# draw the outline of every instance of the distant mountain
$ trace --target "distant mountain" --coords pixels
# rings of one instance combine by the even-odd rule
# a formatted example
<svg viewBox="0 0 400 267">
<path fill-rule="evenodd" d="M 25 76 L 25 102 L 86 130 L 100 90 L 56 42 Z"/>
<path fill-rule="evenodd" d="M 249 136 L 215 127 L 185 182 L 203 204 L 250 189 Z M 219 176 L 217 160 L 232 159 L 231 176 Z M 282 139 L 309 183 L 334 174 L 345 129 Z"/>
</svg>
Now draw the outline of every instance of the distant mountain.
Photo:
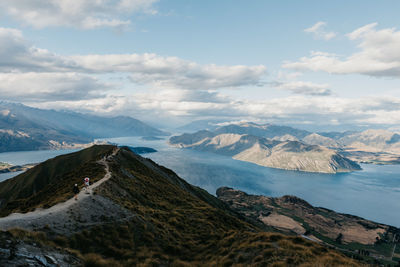
<svg viewBox="0 0 400 267">
<path fill-rule="evenodd" d="M 245 123 L 231 124 L 217 128 L 214 132 L 217 134 L 231 133 L 236 134 L 245 134 L 252 135 L 265 138 L 273 138 L 278 136 L 282 136 L 289 135 L 294 137 L 298 139 L 301 139 L 310 134 L 310 132 L 303 130 L 298 129 L 287 126 L 282 126 L 270 124 L 259 124 L 248 122 Z"/>
<path fill-rule="evenodd" d="M 360 170 L 360 166 L 356 163 L 342 156 L 334 150 L 324 147 L 314 145 L 310 145 L 297 141 L 281 141 L 264 138 L 248 134 L 226 133 L 220 134 L 221 129 L 218 129 L 214 132 L 202 131 L 192 134 L 184 134 L 180 136 L 174 136 L 169 139 L 169 144 L 179 147 L 211 152 L 233 157 L 234 159 L 251 162 L 263 166 L 291 170 L 314 172 L 328 173 L 347 172 L 356 170 Z M 230 130 L 243 133 L 243 128 L 234 127 L 223 127 L 223 133 Z"/>
<path fill-rule="evenodd" d="M 50 110 L 46 110 L 29 107 L 21 104 L 16 104 L 5 102 L 0 102 L 0 152 L 7 151 L 30 150 L 45 149 L 61 147 L 64 145 L 74 143 L 86 143 L 90 142 L 95 138 L 99 138 L 129 136 L 153 136 L 168 135 L 167 133 L 152 127 L 138 120 L 125 116 L 109 117 L 103 117 L 72 112 Z"/>
<path fill-rule="evenodd" d="M 331 148 L 339 148 L 343 146 L 339 143 L 339 142 L 332 138 L 321 135 L 316 133 L 312 133 L 304 137 L 302 140 L 304 142 L 311 145 L 316 145 L 323 146 Z"/>
<path fill-rule="evenodd" d="M 172 171 L 134 153 L 125 147 L 120 148 L 112 146 L 95 146 L 75 153 L 57 157 L 40 164 L 25 173 L 0 183 L 0 214 L 4 215 L 17 211 L 33 211 L 26 214 L 14 214 L 0 219 L 0 229 L 8 232 L 0 232 L 0 266 L 15 266 L 30 256 L 33 266 L 53 266 L 53 262 L 63 262 L 72 256 L 68 252 L 74 252 L 73 266 L 272 266 L 300 265 L 309 266 L 361 266 L 362 263 L 340 252 L 310 241 L 299 236 L 282 234 L 260 223 L 246 218 L 230 208 L 225 203 L 198 187 L 189 184 Z M 72 185 L 76 183 L 80 184 L 87 174 L 97 182 L 92 194 L 81 193 L 78 200 L 73 199 Z M 59 250 L 58 254 L 54 252 L 55 246 Z M 357 255 L 353 252 L 347 253 L 352 256 Z M 52 264 L 42 264 L 51 260 Z M 43 208 L 33 212 L 36 207 Z"/>
<path fill-rule="evenodd" d="M 198 131 L 196 135 L 190 134 L 183 134 L 181 140 L 185 146 L 199 141 L 207 137 L 213 137 L 217 134 L 229 134 L 250 135 L 282 142 L 287 141 L 298 141 L 310 145 L 316 145 L 336 150 L 340 155 L 344 157 L 360 163 L 385 164 L 400 164 L 400 134 L 384 130 L 375 130 L 371 129 L 360 132 L 355 131 L 335 132 L 322 132 L 314 133 L 292 127 L 267 124 L 258 124 L 250 122 L 243 122 L 217 127 L 209 127 L 209 130 Z"/>
<path fill-rule="evenodd" d="M 337 140 L 346 146 L 372 152 L 380 151 L 384 151 L 400 153 L 400 135 L 386 130 L 379 130 L 372 129 L 361 132 L 358 132 L 346 135 Z"/>
<path fill-rule="evenodd" d="M 225 120 L 217 120 L 213 119 L 215 120 L 196 120 L 184 125 L 177 128 L 176 130 L 180 132 L 184 131 L 188 132 L 189 131 L 190 132 L 202 130 L 210 130 L 210 131 L 214 130 L 219 127 L 220 127 L 219 124 L 225 122 Z"/>
</svg>

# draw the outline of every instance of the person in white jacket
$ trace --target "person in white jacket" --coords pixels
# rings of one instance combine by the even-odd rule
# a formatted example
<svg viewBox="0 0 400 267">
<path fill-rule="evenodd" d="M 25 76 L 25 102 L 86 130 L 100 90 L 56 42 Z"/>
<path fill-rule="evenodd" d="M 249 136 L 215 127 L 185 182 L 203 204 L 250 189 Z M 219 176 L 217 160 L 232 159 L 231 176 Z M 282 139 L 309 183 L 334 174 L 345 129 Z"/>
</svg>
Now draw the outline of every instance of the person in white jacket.
<svg viewBox="0 0 400 267">
<path fill-rule="evenodd" d="M 84 180 L 84 186 L 86 187 L 84 187 L 86 191 L 87 194 L 89 194 L 89 193 L 90 178 L 89 177 L 85 177 Z"/>
</svg>

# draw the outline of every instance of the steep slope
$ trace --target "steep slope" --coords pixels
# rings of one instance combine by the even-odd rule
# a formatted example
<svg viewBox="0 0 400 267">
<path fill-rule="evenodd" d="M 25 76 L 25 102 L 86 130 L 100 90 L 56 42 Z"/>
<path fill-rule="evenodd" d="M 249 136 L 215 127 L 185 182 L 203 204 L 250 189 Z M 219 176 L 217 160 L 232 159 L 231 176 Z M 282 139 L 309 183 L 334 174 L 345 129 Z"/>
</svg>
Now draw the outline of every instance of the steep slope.
<svg viewBox="0 0 400 267">
<path fill-rule="evenodd" d="M 400 239 L 396 238 L 400 233 L 400 229 L 390 226 L 374 222 L 352 215 L 338 213 L 324 208 L 314 207 L 305 201 L 294 196 L 286 196 L 275 198 L 263 196 L 249 195 L 241 191 L 230 188 L 225 187 L 217 189 L 217 196 L 234 210 L 250 219 L 260 222 L 267 226 L 286 233 L 293 233 L 305 236 L 309 239 L 322 244 L 322 243 L 342 249 L 351 251 L 362 256 L 368 256 L 378 259 L 384 259 L 393 264 L 397 263 L 392 261 L 393 251 Z"/>
<path fill-rule="evenodd" d="M 134 266 L 140 264 L 158 266 L 220 266 L 245 265 L 264 266 L 268 264 L 287 265 L 312 265 L 329 266 L 338 265 L 359 266 L 357 262 L 340 253 L 298 237 L 266 232 L 257 225 L 245 220 L 221 201 L 199 188 L 189 184 L 177 176 L 174 172 L 131 152 L 127 147 L 116 150 L 114 146 L 104 147 L 93 147 L 64 158 L 64 164 L 69 165 L 78 158 L 87 158 L 81 154 L 92 153 L 93 157 L 87 164 L 94 164 L 95 169 L 104 170 L 104 166 L 97 165 L 98 158 L 105 158 L 111 174 L 111 178 L 97 187 L 87 204 L 94 208 L 98 205 L 97 196 L 108 200 L 121 209 L 129 211 L 132 215 L 121 219 L 115 217 L 113 212 L 109 217 L 105 214 L 94 223 L 90 221 L 86 222 L 81 218 L 75 218 L 78 228 L 69 234 L 62 234 L 58 231 L 53 231 L 51 223 L 46 226 L 35 225 L 32 229 L 45 231 L 40 236 L 40 241 L 29 232 L 11 231 L 12 235 L 34 243 L 56 246 L 62 249 L 74 250 L 82 261 L 87 264 L 103 264 L 103 266 Z M 48 164 L 41 167 L 52 169 L 55 165 Z M 114 155 L 109 156 L 111 151 L 115 151 Z M 81 172 L 86 171 L 82 164 Z M 50 184 L 55 181 L 49 178 Z M 22 179 L 16 176 L 16 180 Z M 28 198 L 35 194 L 31 193 Z"/>
<path fill-rule="evenodd" d="M 13 178 L 0 183 L 0 215 L 3 216 L 15 211 L 20 211 L 25 212 L 33 209 L 39 206 L 46 207 L 53 205 L 58 202 L 65 200 L 72 196 L 71 188 L 74 183 L 82 184 L 82 179 L 86 176 L 90 176 L 94 182 L 104 175 L 104 169 L 94 160 L 98 160 L 106 154 L 112 153 L 113 146 L 104 145 L 102 146 L 96 146 L 77 152 L 71 154 L 63 155 L 48 160 L 25 172 Z"/>
<path fill-rule="evenodd" d="M 95 138 L 129 136 L 150 136 L 167 135 L 167 133 L 152 127 L 136 119 L 127 116 L 105 117 L 63 111 L 47 110 L 33 108 L 19 104 L 14 104 L 6 102 L 0 102 L 0 152 L 5 151 L 48 149 L 63 143 L 86 143 L 90 142 Z"/>
<path fill-rule="evenodd" d="M 354 162 L 342 156 L 334 150 L 320 146 L 310 145 L 297 141 L 281 141 L 262 138 L 250 135 L 243 135 L 232 133 L 219 134 L 216 132 L 201 131 L 193 134 L 186 134 L 170 138 L 169 143 L 172 145 L 183 148 L 188 148 L 216 153 L 233 157 L 234 159 L 251 162 L 263 166 L 291 170 L 327 173 L 347 172 L 349 171 L 360 170 L 360 166 Z"/>
</svg>

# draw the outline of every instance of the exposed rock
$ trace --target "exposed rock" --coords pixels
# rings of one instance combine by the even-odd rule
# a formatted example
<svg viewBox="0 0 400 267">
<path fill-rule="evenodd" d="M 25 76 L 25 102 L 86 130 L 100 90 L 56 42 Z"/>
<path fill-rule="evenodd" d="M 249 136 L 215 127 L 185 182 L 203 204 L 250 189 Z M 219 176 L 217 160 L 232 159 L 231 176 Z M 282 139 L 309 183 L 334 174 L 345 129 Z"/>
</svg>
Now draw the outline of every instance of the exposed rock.
<svg viewBox="0 0 400 267">
<path fill-rule="evenodd" d="M 8 232 L 0 231 L 0 266 L 38 266 L 42 267 L 71 266 L 78 266 L 82 265 L 81 259 L 63 250 L 47 246 L 40 245 L 36 243 L 23 241 L 16 238 Z"/>
</svg>

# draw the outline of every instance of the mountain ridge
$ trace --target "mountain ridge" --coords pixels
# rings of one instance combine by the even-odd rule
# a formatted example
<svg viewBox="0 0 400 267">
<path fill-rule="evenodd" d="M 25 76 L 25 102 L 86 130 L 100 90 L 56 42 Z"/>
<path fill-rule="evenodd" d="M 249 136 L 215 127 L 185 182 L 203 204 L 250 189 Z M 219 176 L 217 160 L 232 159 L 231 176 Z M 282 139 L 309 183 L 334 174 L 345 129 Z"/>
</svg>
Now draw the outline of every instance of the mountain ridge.
<svg viewBox="0 0 400 267">
<path fill-rule="evenodd" d="M 84 144 L 92 142 L 96 138 L 118 137 L 125 136 L 147 136 L 168 135 L 168 133 L 154 128 L 136 119 L 127 116 L 105 117 L 71 112 L 39 109 L 30 107 L 20 104 L 4 102 L 0 102 L 0 152 L 12 151 L 69 148 L 75 144 Z"/>
<path fill-rule="evenodd" d="M 304 200 L 295 196 L 270 197 L 257 195 L 251 195 L 239 190 L 226 187 L 222 187 L 217 190 L 217 196 L 234 210 L 248 218 L 285 233 L 295 233 L 315 242 L 335 247 L 342 250 L 349 250 L 361 255 L 366 255 L 376 259 L 383 258 L 392 264 L 396 261 L 400 260 L 399 255 L 395 253 L 400 232 L 399 228 L 375 222 L 353 215 L 339 213 L 322 207 L 314 207 Z"/>
<path fill-rule="evenodd" d="M 79 210 L 73 209 L 64 213 L 71 221 L 66 220 L 66 228 L 61 225 L 57 228 L 48 221 L 48 225 L 30 225 L 29 229 L 19 230 L 6 229 L 12 236 L 33 244 L 40 244 L 44 247 L 57 247 L 62 250 L 75 251 L 82 264 L 93 262 L 102 263 L 107 266 L 130 266 L 140 264 L 161 266 L 248 265 L 261 266 L 269 264 L 309 265 L 314 264 L 327 265 L 336 263 L 359 266 L 359 262 L 349 258 L 340 252 L 333 250 L 298 237 L 267 232 L 232 210 L 224 203 L 200 188 L 191 185 L 179 177 L 172 171 L 134 153 L 127 148 L 122 147 L 112 156 L 115 146 L 95 146 L 75 153 L 61 156 L 31 169 L 33 175 L 44 169 L 53 169 L 61 159 L 67 165 L 82 170 L 71 176 L 58 176 L 53 172 L 49 172 L 48 184 L 43 188 L 58 184 L 63 180 L 69 183 L 74 183 L 74 179 L 81 179 L 87 165 L 92 172 L 95 168 L 104 178 L 104 165 L 96 163 L 100 159 L 106 159 L 111 175 L 109 179 L 93 190 L 94 192 L 85 199 Z M 32 202 L 28 210 L 48 203 L 47 198 L 53 198 L 54 194 L 44 190 L 41 205 Z M 104 210 L 103 217 L 84 216 L 86 209 L 90 210 L 95 208 L 100 212 Z M 67 235 L 56 229 L 73 229 Z M 24 180 L 28 178 L 20 175 L 10 179 L 17 180 Z M 79 158 L 88 159 L 87 164 L 77 162 Z M 30 191 L 24 198 L 34 196 L 37 192 Z M 106 209 L 107 205 L 115 205 L 120 208 Z M 128 212 L 118 217 L 119 210 Z M 0 254 L 0 263 L 4 260 Z"/>
</svg>

